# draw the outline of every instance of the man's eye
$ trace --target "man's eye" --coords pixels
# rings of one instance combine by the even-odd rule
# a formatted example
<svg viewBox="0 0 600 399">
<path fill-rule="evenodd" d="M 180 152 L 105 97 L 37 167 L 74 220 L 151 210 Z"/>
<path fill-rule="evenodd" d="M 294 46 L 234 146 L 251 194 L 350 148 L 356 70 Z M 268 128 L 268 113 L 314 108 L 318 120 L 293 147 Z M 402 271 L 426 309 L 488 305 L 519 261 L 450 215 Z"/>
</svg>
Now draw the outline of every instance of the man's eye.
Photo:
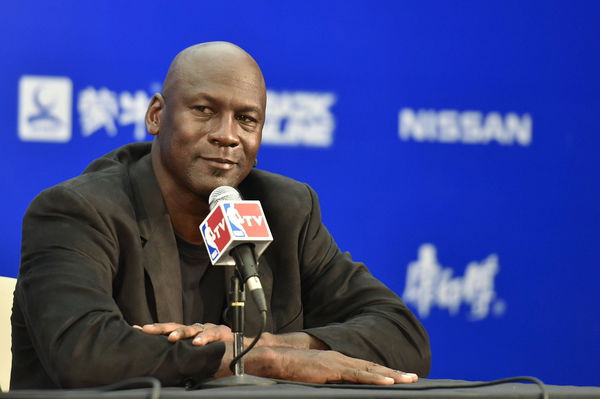
<svg viewBox="0 0 600 399">
<path fill-rule="evenodd" d="M 256 119 L 247 115 L 239 115 L 235 117 L 238 120 L 247 123 L 256 123 L 257 121 Z"/>
<path fill-rule="evenodd" d="M 212 113 L 212 110 L 207 106 L 194 106 L 193 109 L 201 113 L 208 114 Z"/>
</svg>

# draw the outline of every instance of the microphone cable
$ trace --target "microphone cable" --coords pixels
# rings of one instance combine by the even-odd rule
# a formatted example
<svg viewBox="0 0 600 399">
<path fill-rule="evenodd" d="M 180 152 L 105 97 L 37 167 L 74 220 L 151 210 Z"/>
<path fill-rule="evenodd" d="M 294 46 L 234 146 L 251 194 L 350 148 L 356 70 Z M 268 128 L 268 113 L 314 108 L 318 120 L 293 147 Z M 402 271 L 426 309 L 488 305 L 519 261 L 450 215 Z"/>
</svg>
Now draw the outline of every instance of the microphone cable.
<svg viewBox="0 0 600 399">
<path fill-rule="evenodd" d="M 257 334 L 249 345 L 240 353 L 235 357 L 232 360 L 229 367 L 232 373 L 235 374 L 235 366 L 248 352 L 254 348 L 261 336 L 266 326 L 267 318 L 267 313 L 264 309 L 261 313 L 261 321 L 259 330 Z"/>
</svg>

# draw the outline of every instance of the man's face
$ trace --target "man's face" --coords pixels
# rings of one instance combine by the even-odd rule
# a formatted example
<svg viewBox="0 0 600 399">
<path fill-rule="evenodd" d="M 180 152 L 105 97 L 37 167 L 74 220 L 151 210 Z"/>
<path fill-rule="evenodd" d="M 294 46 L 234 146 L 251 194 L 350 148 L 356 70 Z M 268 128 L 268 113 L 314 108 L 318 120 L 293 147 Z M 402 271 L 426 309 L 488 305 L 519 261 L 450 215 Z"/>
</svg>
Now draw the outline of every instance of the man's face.
<svg viewBox="0 0 600 399">
<path fill-rule="evenodd" d="M 159 126 L 156 139 L 160 155 L 159 166 L 177 190 L 184 190 L 206 198 L 214 188 L 223 185 L 236 186 L 246 177 L 253 167 L 260 144 L 265 115 L 265 93 L 262 78 L 256 70 L 248 66 L 236 66 L 212 64 L 199 66 L 180 73 L 165 92 L 163 98 L 155 97 L 150 108 L 158 104 Z"/>
</svg>

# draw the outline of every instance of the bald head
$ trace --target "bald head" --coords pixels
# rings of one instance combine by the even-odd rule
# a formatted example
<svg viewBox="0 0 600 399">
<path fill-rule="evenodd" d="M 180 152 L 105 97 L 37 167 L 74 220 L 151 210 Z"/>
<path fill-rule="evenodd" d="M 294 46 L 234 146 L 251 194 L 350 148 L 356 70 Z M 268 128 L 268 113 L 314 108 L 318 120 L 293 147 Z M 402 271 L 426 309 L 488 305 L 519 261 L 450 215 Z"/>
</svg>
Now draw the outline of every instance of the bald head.
<svg viewBox="0 0 600 399">
<path fill-rule="evenodd" d="M 227 42 L 218 41 L 197 44 L 184 49 L 175 57 L 170 66 L 163 84 L 162 94 L 168 99 L 173 92 L 179 85 L 206 79 L 219 80 L 218 74 L 222 80 L 224 76 L 233 81 L 254 85 L 262 91 L 263 106 L 266 102 L 266 91 L 264 79 L 260 68 L 254 59 L 242 49 L 234 44 Z"/>
</svg>

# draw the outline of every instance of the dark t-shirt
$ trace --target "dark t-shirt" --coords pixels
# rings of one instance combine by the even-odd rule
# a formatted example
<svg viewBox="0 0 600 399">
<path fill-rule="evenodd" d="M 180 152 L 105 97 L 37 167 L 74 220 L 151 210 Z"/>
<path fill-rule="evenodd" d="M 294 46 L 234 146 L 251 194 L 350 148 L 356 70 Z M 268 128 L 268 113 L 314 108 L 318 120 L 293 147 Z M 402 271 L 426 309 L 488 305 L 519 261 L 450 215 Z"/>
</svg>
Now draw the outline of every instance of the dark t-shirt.
<svg viewBox="0 0 600 399">
<path fill-rule="evenodd" d="M 183 314 L 184 324 L 189 325 L 197 322 L 223 324 L 223 315 L 226 304 L 226 289 L 224 267 L 216 266 L 211 266 L 205 246 L 190 243 L 180 238 L 176 237 L 181 266 L 183 305 Z M 210 303 L 211 307 L 205 307 L 205 303 Z"/>
</svg>

